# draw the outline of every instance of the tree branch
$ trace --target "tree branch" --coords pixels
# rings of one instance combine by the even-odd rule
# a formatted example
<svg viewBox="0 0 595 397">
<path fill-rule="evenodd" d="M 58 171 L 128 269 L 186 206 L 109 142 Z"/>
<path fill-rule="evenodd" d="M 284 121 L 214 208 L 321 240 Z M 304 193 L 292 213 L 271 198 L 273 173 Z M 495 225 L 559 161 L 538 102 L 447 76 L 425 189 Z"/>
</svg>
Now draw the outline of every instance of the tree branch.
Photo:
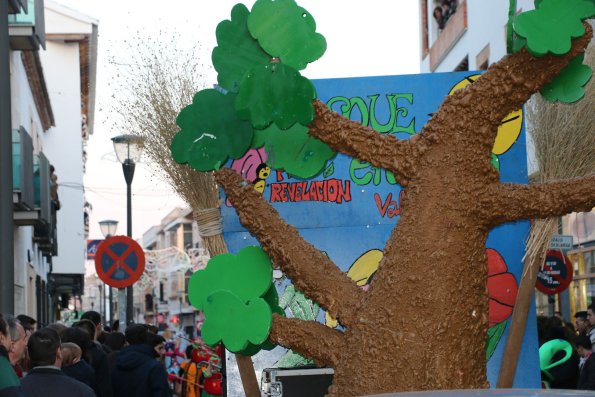
<svg viewBox="0 0 595 397">
<path fill-rule="evenodd" d="M 224 189 L 228 197 L 238 213 L 241 223 L 260 243 L 263 248 L 270 256 L 274 264 L 282 269 L 292 280 L 296 288 L 303 292 L 306 296 L 318 303 L 343 324 L 347 326 L 354 323 L 356 310 L 363 297 L 364 292 L 324 254 L 302 238 L 295 227 L 289 225 L 281 218 L 276 210 L 247 182 L 233 170 L 225 168 L 215 172 L 216 180 Z"/>
<path fill-rule="evenodd" d="M 463 131 L 474 139 L 479 139 L 486 148 L 491 149 L 496 136 L 496 128 L 509 113 L 519 109 L 529 98 L 546 84 L 552 81 L 571 60 L 585 51 L 592 37 L 592 27 L 585 22 L 586 33 L 581 37 L 573 40 L 571 50 L 566 54 L 559 56 L 550 54 L 540 57 L 534 57 L 524 49 L 514 54 L 506 56 L 492 66 L 479 78 L 474 83 L 446 98 L 440 108 L 434 115 L 423 129 L 421 135 L 431 139 L 451 140 L 452 129 Z M 452 125 L 449 120 L 456 120 L 456 125 Z M 445 130 L 439 126 L 450 126 Z"/>
<path fill-rule="evenodd" d="M 381 134 L 371 128 L 350 120 L 329 109 L 322 101 L 314 100 L 315 117 L 309 128 L 309 134 L 327 144 L 334 150 L 355 158 L 368 162 L 374 166 L 383 168 L 394 173 L 396 180 L 400 185 L 405 186 L 414 174 L 415 151 L 413 149 L 414 145 L 410 141 L 397 139 L 394 135 Z"/>
<path fill-rule="evenodd" d="M 500 184 L 486 191 L 487 200 L 491 201 L 486 208 L 492 213 L 487 215 L 490 226 L 517 220 L 531 218 L 544 218 L 564 215 L 573 212 L 587 212 L 592 210 L 595 205 L 595 175 L 587 177 L 555 182 L 528 185 L 506 184 Z"/>
<path fill-rule="evenodd" d="M 339 362 L 340 356 L 346 348 L 343 333 L 339 331 L 326 326 L 315 321 L 306 321 L 294 318 L 287 318 L 273 313 L 273 322 L 269 338 L 273 342 L 288 348 L 308 358 L 312 358 L 316 361 L 326 365 L 334 367 Z"/>
</svg>

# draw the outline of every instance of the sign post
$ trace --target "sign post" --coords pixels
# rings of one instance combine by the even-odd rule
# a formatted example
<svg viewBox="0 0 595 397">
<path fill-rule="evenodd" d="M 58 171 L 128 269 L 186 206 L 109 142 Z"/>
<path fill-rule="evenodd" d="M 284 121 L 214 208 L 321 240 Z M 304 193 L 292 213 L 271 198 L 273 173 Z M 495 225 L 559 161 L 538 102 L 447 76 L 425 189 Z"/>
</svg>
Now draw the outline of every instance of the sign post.
<svg viewBox="0 0 595 397">
<path fill-rule="evenodd" d="M 98 246 L 95 258 L 95 266 L 98 277 L 108 285 L 112 287 L 118 288 L 118 308 L 120 327 L 121 333 L 125 330 L 127 322 L 126 315 L 126 287 L 132 286 L 140 277 L 143 273 L 145 268 L 145 256 L 141 246 L 132 239 L 124 236 L 115 236 L 106 239 Z"/>
</svg>

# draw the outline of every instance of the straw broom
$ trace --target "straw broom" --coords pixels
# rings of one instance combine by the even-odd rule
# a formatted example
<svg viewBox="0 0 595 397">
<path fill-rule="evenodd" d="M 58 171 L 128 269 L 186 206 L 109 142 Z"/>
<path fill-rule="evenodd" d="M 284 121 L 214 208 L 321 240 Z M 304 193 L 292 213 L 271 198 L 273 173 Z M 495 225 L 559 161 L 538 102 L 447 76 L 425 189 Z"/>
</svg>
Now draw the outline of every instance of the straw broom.
<svg viewBox="0 0 595 397">
<path fill-rule="evenodd" d="M 131 44 L 132 63 L 123 64 L 112 60 L 112 64 L 118 66 L 118 71 L 114 86 L 121 90 L 115 98 L 112 112 L 116 114 L 112 126 L 118 130 L 125 130 L 144 138 L 144 151 L 151 160 L 155 175 L 165 181 L 193 209 L 193 215 L 206 248 L 211 256 L 226 253 L 227 248 L 222 236 L 218 192 L 212 173 L 198 172 L 185 165 L 181 165 L 173 161 L 169 147 L 173 137 L 179 130 L 176 124 L 176 117 L 180 110 L 191 103 L 194 95 L 199 89 L 204 76 L 200 74 L 201 66 L 197 62 L 193 48 L 189 51 L 177 48 L 177 36 L 161 32 L 159 38 L 171 36 L 171 40 L 167 42 L 139 36 Z M 245 394 L 249 397 L 261 397 L 251 357 L 235 354 Z"/>
<path fill-rule="evenodd" d="M 595 173 L 595 158 L 592 154 L 592 150 L 595 145 L 595 136 L 593 132 L 595 99 L 594 83 L 592 79 L 585 88 L 585 97 L 577 103 L 571 105 L 546 101 L 539 94 L 534 96 L 526 107 L 527 125 L 529 134 L 534 143 L 538 172 L 535 181 L 540 183 L 586 176 Z M 558 218 L 536 219 L 531 225 L 524 262 L 524 267 L 501 364 L 497 387 L 502 388 L 512 388 L 529 309 L 531 302 L 538 272 L 543 265 L 551 238 L 558 231 Z M 584 62 L 593 69 L 595 65 L 595 48 L 593 40 L 585 54 Z"/>
</svg>

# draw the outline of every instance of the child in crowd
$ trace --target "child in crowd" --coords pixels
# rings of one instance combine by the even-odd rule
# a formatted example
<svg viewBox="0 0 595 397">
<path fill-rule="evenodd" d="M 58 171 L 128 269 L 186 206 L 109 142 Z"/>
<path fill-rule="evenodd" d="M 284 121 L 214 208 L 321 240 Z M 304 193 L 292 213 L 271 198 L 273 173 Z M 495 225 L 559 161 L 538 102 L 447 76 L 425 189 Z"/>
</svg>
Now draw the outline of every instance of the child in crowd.
<svg viewBox="0 0 595 397">
<path fill-rule="evenodd" d="M 86 384 L 95 390 L 96 384 L 96 380 L 93 368 L 83 360 L 81 360 L 82 350 L 77 344 L 70 342 L 65 342 L 61 344 L 62 358 L 62 364 L 61 371 L 70 377 Z"/>
</svg>

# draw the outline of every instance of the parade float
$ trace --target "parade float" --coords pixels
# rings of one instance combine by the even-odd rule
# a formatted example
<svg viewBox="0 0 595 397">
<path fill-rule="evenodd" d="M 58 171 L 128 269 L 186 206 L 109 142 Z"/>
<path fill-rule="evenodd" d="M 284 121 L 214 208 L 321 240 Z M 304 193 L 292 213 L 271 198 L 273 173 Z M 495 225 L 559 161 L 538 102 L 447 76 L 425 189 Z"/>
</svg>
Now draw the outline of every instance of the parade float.
<svg viewBox="0 0 595 397">
<path fill-rule="evenodd" d="M 349 396 L 400 391 L 483 388 L 494 385 L 502 356 L 501 339 L 506 333 L 515 298 L 529 219 L 560 216 L 573 211 L 590 211 L 595 204 L 595 177 L 527 185 L 522 105 L 534 94 L 569 103 L 580 99 L 592 71 L 582 63 L 582 55 L 592 36 L 592 28 L 582 21 L 595 15 L 595 4 L 585 0 L 544 0 L 536 2 L 536 9 L 511 17 L 510 54 L 484 72 L 336 79 L 310 81 L 299 73 L 323 54 L 327 46 L 311 15 L 292 0 L 257 0 L 251 10 L 239 3 L 231 10 L 231 19 L 219 23 L 212 59 L 218 74 L 218 87 L 200 91 L 176 119 L 180 130 L 171 142 L 172 159 L 205 174 L 212 171 L 225 195 L 220 202 L 223 233 L 230 253 L 214 256 L 205 269 L 195 273 L 190 281 L 189 300 L 206 315 L 201 334 L 206 343 L 223 343 L 226 349 L 244 358 L 281 345 L 317 365 L 335 368 L 328 396 Z M 521 368 L 527 387 L 538 387 L 539 369 L 535 337 L 528 336 Z"/>
</svg>

